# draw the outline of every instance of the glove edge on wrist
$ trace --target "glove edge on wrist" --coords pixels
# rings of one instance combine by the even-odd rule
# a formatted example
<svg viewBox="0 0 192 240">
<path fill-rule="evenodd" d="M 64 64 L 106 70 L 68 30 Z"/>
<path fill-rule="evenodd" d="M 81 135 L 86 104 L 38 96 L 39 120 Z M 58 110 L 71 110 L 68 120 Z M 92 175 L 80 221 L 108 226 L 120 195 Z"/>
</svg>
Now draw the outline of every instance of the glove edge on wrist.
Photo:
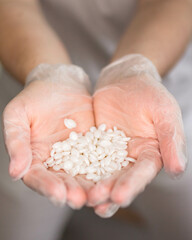
<svg viewBox="0 0 192 240">
<path fill-rule="evenodd" d="M 128 54 L 104 67 L 101 72 L 98 81 L 100 80 L 102 81 L 102 85 L 105 85 L 112 82 L 117 79 L 121 80 L 122 79 L 128 77 L 145 75 L 149 75 L 150 76 L 157 81 L 160 82 L 162 81 L 160 76 L 156 67 L 152 62 L 151 60 L 140 54 Z"/>
<path fill-rule="evenodd" d="M 74 87 L 75 86 L 79 88 L 85 88 L 90 92 L 91 88 L 91 84 L 88 76 L 85 72 L 81 67 L 75 65 L 59 64 L 52 64 L 42 63 L 38 65 L 33 69 L 29 73 L 26 78 L 25 87 L 29 85 L 31 82 L 39 80 L 44 81 L 44 80 L 52 82 L 60 82 L 65 84 L 70 87 L 72 86 Z"/>
</svg>

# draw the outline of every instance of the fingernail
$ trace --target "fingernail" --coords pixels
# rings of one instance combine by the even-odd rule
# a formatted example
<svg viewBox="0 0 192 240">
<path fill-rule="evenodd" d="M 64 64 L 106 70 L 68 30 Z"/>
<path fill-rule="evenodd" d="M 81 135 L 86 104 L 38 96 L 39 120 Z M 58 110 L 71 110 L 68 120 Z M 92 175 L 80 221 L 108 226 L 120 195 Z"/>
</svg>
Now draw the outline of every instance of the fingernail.
<svg viewBox="0 0 192 240">
<path fill-rule="evenodd" d="M 18 168 L 18 164 L 13 160 L 11 160 L 9 167 L 9 173 L 13 181 L 17 181 L 21 179 L 22 177 L 23 179 L 23 176 L 27 173 L 29 169 L 31 164 L 29 162 L 28 166 L 27 166 L 22 170 L 24 171 L 21 171 L 18 175 L 19 170 Z"/>
<path fill-rule="evenodd" d="M 180 145 L 180 150 L 178 156 L 179 154 L 179 159 L 182 167 L 182 171 L 184 171 L 186 167 L 187 163 L 187 154 L 188 156 L 187 151 L 187 147 L 185 143 L 185 142 L 184 140 L 183 144 Z"/>
<path fill-rule="evenodd" d="M 119 209 L 119 205 L 115 204 L 112 204 L 105 213 L 101 213 L 96 211 L 96 214 L 101 217 L 104 218 L 109 218 L 113 216 L 118 210 Z"/>
<path fill-rule="evenodd" d="M 62 201 L 55 198 L 55 196 L 51 196 L 50 198 L 49 196 L 49 199 L 55 206 L 60 207 L 64 206 L 66 202 L 65 200 Z"/>
<path fill-rule="evenodd" d="M 178 164 L 174 164 L 170 169 L 165 169 L 167 173 L 171 178 L 176 179 L 181 177 L 185 171 L 185 170 L 187 166 L 187 161 L 186 152 L 185 154 L 182 150 L 182 152 L 178 153 L 178 158 L 179 162 Z"/>
<path fill-rule="evenodd" d="M 104 199 L 96 201 L 94 201 L 91 203 L 90 204 L 91 207 L 96 206 L 105 202 L 106 202 L 107 199 L 105 197 Z"/>
<path fill-rule="evenodd" d="M 72 208 L 74 210 L 79 210 L 84 206 L 77 206 L 72 203 L 73 202 L 68 201 L 67 203 L 71 209 Z"/>
<path fill-rule="evenodd" d="M 9 174 L 11 177 L 12 181 L 16 181 L 20 180 L 23 176 L 23 174 L 22 173 L 18 174 L 20 175 L 16 174 L 17 170 L 14 162 L 12 160 L 9 167 Z"/>
<path fill-rule="evenodd" d="M 105 215 L 105 218 L 107 218 L 111 217 L 118 211 L 119 207 L 118 205 L 114 204 L 110 206 Z"/>
<path fill-rule="evenodd" d="M 184 151 L 180 152 L 179 157 L 180 162 L 182 167 L 182 171 L 184 171 L 186 167 L 187 163 L 187 153 L 185 149 Z"/>
</svg>

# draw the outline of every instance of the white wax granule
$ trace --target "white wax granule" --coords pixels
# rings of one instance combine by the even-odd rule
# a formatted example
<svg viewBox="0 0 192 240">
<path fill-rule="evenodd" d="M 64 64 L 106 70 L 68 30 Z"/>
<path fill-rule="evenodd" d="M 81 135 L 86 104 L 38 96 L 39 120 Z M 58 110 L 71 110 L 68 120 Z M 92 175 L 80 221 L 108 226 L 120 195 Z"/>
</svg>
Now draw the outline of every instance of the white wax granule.
<svg viewBox="0 0 192 240">
<path fill-rule="evenodd" d="M 77 125 L 75 121 L 71 119 L 66 119 L 68 118 L 64 119 L 64 125 L 69 129 L 75 128 Z"/>
<path fill-rule="evenodd" d="M 50 153 L 50 157 L 43 163 L 46 168 L 52 167 L 56 171 L 63 170 L 67 173 L 73 176 L 80 175 L 84 175 L 86 179 L 96 182 L 100 180 L 110 176 L 116 171 L 128 166 L 129 162 L 133 163 L 137 160 L 128 156 L 128 148 L 127 144 L 131 138 L 126 136 L 124 132 L 120 130 L 119 131 L 115 125 L 112 129 L 106 129 L 106 124 L 102 124 L 97 128 L 94 126 L 90 128 L 90 130 L 83 135 L 82 133 L 78 133 L 74 131 L 70 132 L 69 138 L 63 141 L 57 142 L 52 145 L 52 148 Z M 64 122 L 65 126 L 70 129 L 75 128 L 77 125 L 75 121 L 71 119 L 65 119 Z"/>
</svg>

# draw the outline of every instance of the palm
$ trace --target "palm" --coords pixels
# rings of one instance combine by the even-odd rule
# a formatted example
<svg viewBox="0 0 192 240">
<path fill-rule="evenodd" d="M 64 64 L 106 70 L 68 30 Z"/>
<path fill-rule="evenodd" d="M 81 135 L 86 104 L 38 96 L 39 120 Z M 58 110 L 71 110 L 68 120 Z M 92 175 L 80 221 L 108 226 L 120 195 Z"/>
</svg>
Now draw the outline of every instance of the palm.
<svg viewBox="0 0 192 240">
<path fill-rule="evenodd" d="M 159 150 L 159 145 L 157 140 L 157 136 L 153 122 L 152 108 L 152 100 L 154 97 L 153 92 L 143 86 L 136 86 L 135 84 L 136 79 L 130 80 L 128 84 L 125 83 L 115 84 L 102 89 L 96 92 L 93 99 L 96 125 L 98 125 L 105 122 L 109 128 L 116 126 L 124 131 L 127 136 L 131 137 L 131 140 L 128 145 L 128 155 L 138 160 L 136 164 L 130 164 L 122 171 L 117 173 L 109 179 L 104 180 L 91 189 L 89 196 L 92 203 L 99 201 L 103 202 L 111 200 L 121 205 L 127 204 L 144 188 L 146 184 L 154 178 L 162 166 Z"/>
<path fill-rule="evenodd" d="M 52 97 L 48 99 L 46 95 L 44 100 L 41 95 L 37 100 L 38 104 L 31 104 L 29 99 L 29 105 L 30 107 L 27 114 L 32 119 L 31 126 L 31 144 L 33 155 L 33 159 L 38 159 L 39 161 L 43 161 L 49 157 L 52 144 L 58 141 L 66 139 L 71 131 L 64 126 L 64 118 L 69 118 L 74 120 L 77 122 L 77 126 L 74 130 L 78 132 L 84 132 L 88 130 L 94 123 L 93 115 L 92 110 L 92 102 L 91 97 L 78 93 L 70 92 L 62 88 L 61 93 L 58 92 Z"/>
<path fill-rule="evenodd" d="M 123 170 L 115 174 L 110 178 L 103 180 L 93 187 L 89 192 L 89 202 L 93 205 L 97 205 L 94 210 L 101 216 L 106 216 L 107 210 L 110 217 L 119 206 L 128 206 L 132 201 L 156 175 L 160 170 L 162 166 L 162 159 L 165 169 L 172 173 L 179 173 L 183 171 L 185 166 L 184 145 L 184 136 L 182 126 L 181 112 L 177 103 L 171 94 L 164 88 L 162 84 L 146 76 L 138 77 L 137 76 L 123 79 L 117 83 L 113 83 L 96 91 L 93 98 L 93 102 L 96 126 L 106 121 L 108 127 L 116 126 L 124 131 L 126 135 L 132 137 L 128 145 L 128 149 L 129 155 L 137 160 L 135 164 L 130 164 Z"/>
</svg>

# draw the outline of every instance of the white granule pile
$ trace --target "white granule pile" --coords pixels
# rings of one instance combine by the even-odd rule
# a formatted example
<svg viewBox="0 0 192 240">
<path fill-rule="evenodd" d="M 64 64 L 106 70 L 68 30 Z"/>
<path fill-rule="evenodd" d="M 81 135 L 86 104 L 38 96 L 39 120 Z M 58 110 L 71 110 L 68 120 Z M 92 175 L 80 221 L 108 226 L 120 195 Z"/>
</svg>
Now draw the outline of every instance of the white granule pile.
<svg viewBox="0 0 192 240">
<path fill-rule="evenodd" d="M 71 131 L 68 139 L 58 142 L 52 145 L 52 149 L 49 157 L 44 163 L 45 167 L 48 168 L 52 167 L 56 171 L 63 170 L 67 173 L 73 176 L 80 175 L 78 174 L 84 175 L 86 179 L 96 182 L 104 178 L 111 176 L 112 173 L 125 167 L 131 162 L 135 162 L 135 159 L 128 157 L 127 144 L 131 138 L 126 136 L 123 131 L 119 130 L 115 126 L 111 129 L 106 130 L 106 124 L 102 124 L 97 128 L 92 126 L 89 131 L 84 134 Z M 71 119 L 64 119 L 64 125 L 69 129 L 75 128 L 77 125 L 75 121 Z"/>
</svg>

